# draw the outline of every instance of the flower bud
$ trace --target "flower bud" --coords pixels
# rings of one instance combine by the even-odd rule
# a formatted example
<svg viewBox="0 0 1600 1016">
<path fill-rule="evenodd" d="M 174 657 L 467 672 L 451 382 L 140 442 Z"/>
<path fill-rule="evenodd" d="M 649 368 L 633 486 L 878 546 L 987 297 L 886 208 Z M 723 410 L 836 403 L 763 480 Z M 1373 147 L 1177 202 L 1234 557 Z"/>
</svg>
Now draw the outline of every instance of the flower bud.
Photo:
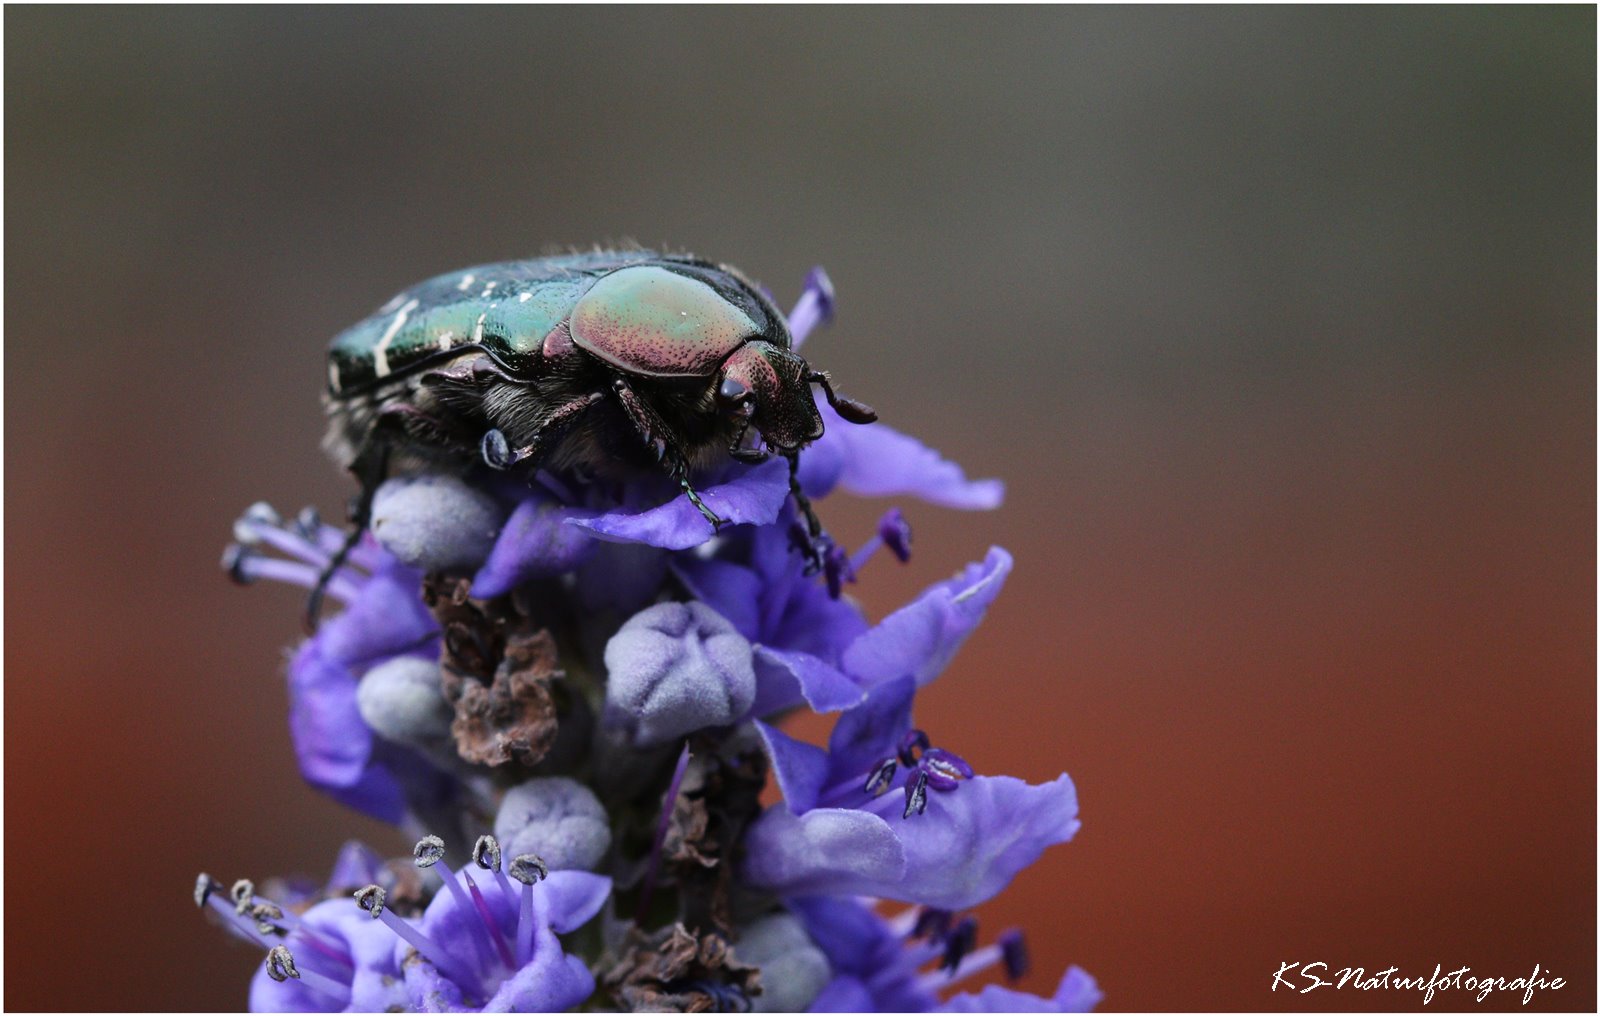
<svg viewBox="0 0 1600 1016">
<path fill-rule="evenodd" d="M 588 787 L 565 776 L 532 779 L 512 788 L 503 799 L 495 821 L 494 834 L 505 857 L 533 854 L 542 859 L 550 870 L 576 869 L 594 870 L 609 849 L 611 839 L 608 816 L 599 800 Z"/>
<path fill-rule="evenodd" d="M 701 602 L 657 604 L 640 612 L 623 625 L 607 645 L 604 656 L 607 669 L 607 723 L 627 730 L 634 745 L 642 747 L 662 744 L 702 728 L 728 725 L 741 719 L 754 703 L 756 685 L 751 646 L 724 617 Z"/>
<path fill-rule="evenodd" d="M 487 558 L 505 517 L 501 506 L 489 495 L 452 475 L 426 474 L 417 476 L 393 478 L 381 484 L 374 497 L 370 527 L 372 534 L 391 554 L 408 565 L 430 571 L 479 566 Z"/>
</svg>

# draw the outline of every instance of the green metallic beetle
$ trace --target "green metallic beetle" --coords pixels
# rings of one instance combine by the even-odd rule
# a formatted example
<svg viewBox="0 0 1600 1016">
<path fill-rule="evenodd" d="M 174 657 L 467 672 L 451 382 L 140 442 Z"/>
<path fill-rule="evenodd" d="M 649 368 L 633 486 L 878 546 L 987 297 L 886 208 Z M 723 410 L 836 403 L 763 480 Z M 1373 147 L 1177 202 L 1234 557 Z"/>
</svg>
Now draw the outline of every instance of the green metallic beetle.
<svg viewBox="0 0 1600 1016">
<path fill-rule="evenodd" d="M 691 482 L 695 472 L 727 460 L 758 461 L 770 453 L 787 456 L 793 475 L 801 449 L 824 433 L 810 385 L 817 383 L 843 419 L 864 424 L 877 419 L 870 407 L 835 393 L 826 374 L 814 370 L 796 353 L 786 320 L 769 298 L 735 269 L 688 256 L 631 250 L 566 255 L 476 267 L 436 277 L 402 292 L 371 316 L 337 336 L 329 349 L 327 407 L 331 423 L 325 447 L 360 480 L 351 545 L 368 522 L 373 491 L 392 470 L 429 466 L 466 467 L 480 460 L 495 469 L 540 468 L 594 478 L 624 478 L 663 469 L 714 527 L 724 524 L 699 498 Z M 795 482 L 792 486 L 814 538 L 823 534 Z"/>
</svg>

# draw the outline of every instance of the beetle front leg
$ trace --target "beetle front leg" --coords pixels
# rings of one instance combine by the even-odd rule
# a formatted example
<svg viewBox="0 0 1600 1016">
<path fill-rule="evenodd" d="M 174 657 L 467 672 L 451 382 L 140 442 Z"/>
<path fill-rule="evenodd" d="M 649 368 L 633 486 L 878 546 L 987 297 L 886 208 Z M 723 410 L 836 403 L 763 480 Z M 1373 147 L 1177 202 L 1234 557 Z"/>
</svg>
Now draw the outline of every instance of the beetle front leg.
<svg viewBox="0 0 1600 1016">
<path fill-rule="evenodd" d="M 553 439 L 557 436 L 579 416 L 604 398 L 604 392 L 594 392 L 575 399 L 557 408 L 541 425 L 527 445 L 512 451 L 503 432 L 496 428 L 485 433 L 480 442 L 480 453 L 486 465 L 495 470 L 505 470 L 541 454 Z"/>
<path fill-rule="evenodd" d="M 638 396 L 622 377 L 613 380 L 613 389 L 628 419 L 644 442 L 667 469 L 669 474 L 680 486 L 691 503 L 712 526 L 714 533 L 728 522 L 714 513 L 702 500 L 689 481 L 687 461 L 679 449 L 669 442 L 663 434 L 664 429 L 656 415 Z"/>
</svg>

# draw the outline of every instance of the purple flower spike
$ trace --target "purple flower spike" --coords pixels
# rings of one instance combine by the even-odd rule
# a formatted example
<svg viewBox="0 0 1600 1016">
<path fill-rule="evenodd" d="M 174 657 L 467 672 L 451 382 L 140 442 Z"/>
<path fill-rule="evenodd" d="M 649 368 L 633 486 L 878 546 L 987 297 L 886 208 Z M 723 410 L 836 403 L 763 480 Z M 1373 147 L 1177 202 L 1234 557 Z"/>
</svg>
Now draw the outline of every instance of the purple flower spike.
<svg viewBox="0 0 1600 1016">
<path fill-rule="evenodd" d="M 628 732 L 635 746 L 657 746 L 706 727 L 728 726 L 743 717 L 755 701 L 756 681 L 751 646 L 727 620 L 701 602 L 656 604 L 631 618 L 606 645 L 606 722 Z"/>
<path fill-rule="evenodd" d="M 606 540 L 645 544 L 671 550 L 683 550 L 703 544 L 715 535 L 710 524 L 683 494 L 663 505 L 643 511 L 617 511 L 591 518 L 572 518 L 570 522 Z M 699 491 L 700 497 L 708 507 L 727 523 L 767 525 L 775 521 L 789 496 L 788 464 L 779 457 L 744 471 L 732 480 Z"/>
<path fill-rule="evenodd" d="M 814 266 L 807 275 L 802 294 L 795 306 L 788 316 L 788 324 L 792 340 L 792 348 L 798 349 L 813 330 L 820 325 L 825 326 L 832 321 L 835 311 L 835 296 L 831 281 L 821 266 Z"/>
</svg>

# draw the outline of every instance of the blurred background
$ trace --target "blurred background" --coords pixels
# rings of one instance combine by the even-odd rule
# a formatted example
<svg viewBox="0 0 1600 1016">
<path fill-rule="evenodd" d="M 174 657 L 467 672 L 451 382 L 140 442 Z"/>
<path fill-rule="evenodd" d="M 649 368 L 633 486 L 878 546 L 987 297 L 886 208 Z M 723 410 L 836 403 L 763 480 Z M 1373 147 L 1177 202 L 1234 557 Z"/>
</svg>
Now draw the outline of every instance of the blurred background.
<svg viewBox="0 0 1600 1016">
<path fill-rule="evenodd" d="M 286 734 L 283 652 L 299 639 L 300 596 L 286 588 L 233 589 L 216 565 L 235 515 L 256 499 L 339 517 L 352 485 L 318 451 L 325 342 L 406 284 L 452 268 L 626 237 L 735 262 L 790 303 L 810 265 L 825 263 L 839 290 L 840 316 L 806 351 L 891 422 L 1010 489 L 1004 509 L 978 516 L 907 504 L 919 544 L 910 566 L 874 565 L 855 592 L 876 617 L 998 542 L 1018 557 L 1012 582 L 946 676 L 920 698 L 919 723 L 985 771 L 1077 780 L 1085 826 L 980 913 L 988 933 L 1023 924 L 1037 964 L 1026 986 L 1048 993 L 1068 961 L 1098 977 L 1109 1009 L 1420 1009 L 1417 995 L 1268 991 L 1284 961 L 1522 975 L 1537 963 L 1571 983 L 1530 1008 L 1593 1009 L 1595 1001 L 1595 13 L 1593 9 L 818 9 L 8 9 L 5 32 L 5 995 L 8 1009 L 238 1009 L 259 958 L 194 912 L 194 875 L 325 874 L 340 843 L 356 835 L 392 852 L 406 845 L 300 784 Z M 835 499 L 825 507 L 834 531 L 859 541 L 886 504 Z"/>
</svg>

